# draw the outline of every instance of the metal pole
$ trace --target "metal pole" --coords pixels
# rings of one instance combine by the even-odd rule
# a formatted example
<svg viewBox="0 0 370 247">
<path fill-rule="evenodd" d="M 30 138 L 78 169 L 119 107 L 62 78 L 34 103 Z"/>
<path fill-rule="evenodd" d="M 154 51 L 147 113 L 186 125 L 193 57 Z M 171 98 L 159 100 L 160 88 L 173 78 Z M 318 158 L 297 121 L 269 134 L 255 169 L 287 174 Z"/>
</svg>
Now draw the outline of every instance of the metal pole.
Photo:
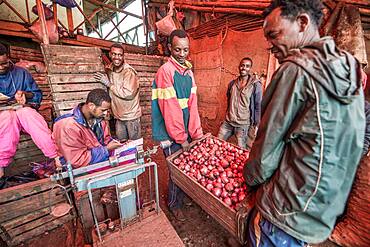
<svg viewBox="0 0 370 247">
<path fill-rule="evenodd" d="M 119 21 L 118 12 L 115 13 L 116 17 L 117 29 L 119 26 Z M 117 9 L 119 9 L 119 5 L 117 0 L 115 0 L 115 5 Z M 118 42 L 120 42 L 120 37 L 118 34 Z"/>
<path fill-rule="evenodd" d="M 156 207 L 157 213 L 158 215 L 160 211 L 159 204 L 159 193 L 158 178 L 158 172 L 157 165 L 158 164 L 154 163 L 154 172 L 155 182 L 156 198 Z"/>
<path fill-rule="evenodd" d="M 90 186 L 93 181 L 89 181 L 91 182 L 88 182 L 87 186 L 89 201 L 90 206 L 92 213 L 93 218 L 96 228 L 100 243 L 102 240 L 102 239 L 98 224 L 98 221 L 96 216 L 95 207 L 94 209 L 92 194 Z"/>
<path fill-rule="evenodd" d="M 100 13 L 97 13 L 97 23 L 99 31 L 101 35 L 101 38 L 103 36 L 101 24 L 100 19 Z"/>
<path fill-rule="evenodd" d="M 119 195 L 118 186 L 116 179 L 116 177 L 114 177 L 115 182 L 116 194 L 117 199 L 118 203 L 119 212 L 120 216 L 120 226 L 122 230 L 123 228 L 123 221 L 122 223 L 123 214 L 121 208 L 121 204 Z"/>
<path fill-rule="evenodd" d="M 148 54 L 148 34 L 147 21 L 147 17 L 146 12 L 147 14 L 146 7 L 146 2 L 145 0 L 141 0 L 142 6 L 142 10 L 143 24 L 143 28 L 144 34 L 146 38 L 145 47 L 145 54 Z"/>
</svg>

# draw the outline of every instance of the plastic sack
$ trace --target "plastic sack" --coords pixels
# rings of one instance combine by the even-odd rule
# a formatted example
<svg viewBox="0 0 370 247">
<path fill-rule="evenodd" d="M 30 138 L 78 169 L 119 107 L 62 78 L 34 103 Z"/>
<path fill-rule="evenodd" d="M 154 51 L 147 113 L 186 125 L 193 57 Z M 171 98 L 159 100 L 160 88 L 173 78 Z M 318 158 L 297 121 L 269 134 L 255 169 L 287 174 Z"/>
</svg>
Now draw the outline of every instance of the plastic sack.
<svg viewBox="0 0 370 247">
<path fill-rule="evenodd" d="M 52 19 L 54 15 L 53 16 L 53 11 L 43 3 L 42 2 L 44 11 L 45 19 L 47 20 Z M 37 5 L 36 5 L 32 7 L 32 11 L 35 15 L 39 16 L 38 14 Z"/>
<path fill-rule="evenodd" d="M 44 64 L 45 63 L 39 62 L 31 61 L 20 59 L 21 60 L 14 65 L 16 65 L 20 67 L 24 68 L 30 71 L 30 70 L 34 70 L 38 73 L 46 73 L 46 68 Z"/>
<path fill-rule="evenodd" d="M 168 15 L 166 16 L 157 22 L 155 24 L 159 32 L 160 33 L 164 35 L 169 36 L 174 29 L 175 31 L 176 27 L 175 23 L 173 20 L 172 16 Z"/>
<path fill-rule="evenodd" d="M 48 33 L 49 41 L 51 44 L 55 44 L 58 43 L 59 37 L 58 31 L 53 19 L 46 21 L 46 26 Z M 41 22 L 39 18 L 33 25 L 29 28 L 34 35 L 41 41 L 43 40 L 43 38 L 41 34 Z"/>
</svg>

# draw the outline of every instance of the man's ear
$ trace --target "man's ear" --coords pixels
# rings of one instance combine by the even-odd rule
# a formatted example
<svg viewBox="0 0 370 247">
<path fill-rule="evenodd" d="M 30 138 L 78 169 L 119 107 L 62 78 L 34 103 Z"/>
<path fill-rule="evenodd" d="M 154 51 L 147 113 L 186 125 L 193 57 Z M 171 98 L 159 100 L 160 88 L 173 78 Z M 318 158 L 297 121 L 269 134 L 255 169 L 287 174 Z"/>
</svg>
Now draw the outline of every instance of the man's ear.
<svg viewBox="0 0 370 247">
<path fill-rule="evenodd" d="M 113 52 L 109 51 L 109 58 L 112 59 L 112 53 Z"/>
<path fill-rule="evenodd" d="M 95 106 L 95 104 L 91 102 L 87 103 L 88 108 L 91 110 L 93 110 Z"/>
<path fill-rule="evenodd" d="M 306 31 L 308 27 L 311 23 L 311 19 L 309 15 L 305 13 L 302 13 L 297 16 L 297 21 L 300 28 L 300 32 L 302 32 Z"/>
<path fill-rule="evenodd" d="M 170 43 L 168 43 L 168 47 L 171 52 L 172 44 Z"/>
</svg>

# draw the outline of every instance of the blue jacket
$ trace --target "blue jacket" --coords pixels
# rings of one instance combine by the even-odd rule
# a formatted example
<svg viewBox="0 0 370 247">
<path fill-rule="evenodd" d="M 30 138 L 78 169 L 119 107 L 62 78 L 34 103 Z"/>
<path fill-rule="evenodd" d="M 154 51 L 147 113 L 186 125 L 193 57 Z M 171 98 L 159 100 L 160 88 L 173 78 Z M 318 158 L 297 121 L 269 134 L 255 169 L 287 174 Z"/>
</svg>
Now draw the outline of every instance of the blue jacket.
<svg viewBox="0 0 370 247">
<path fill-rule="evenodd" d="M 10 69 L 6 74 L 0 75 L 0 92 L 6 96 L 10 97 L 10 100 L 14 100 L 14 97 L 17 91 L 21 91 L 32 92 L 34 96 L 30 99 L 27 99 L 27 103 L 35 108 L 39 107 L 42 100 L 42 91 L 38 87 L 35 81 L 30 73 L 26 69 L 13 65 Z"/>
</svg>

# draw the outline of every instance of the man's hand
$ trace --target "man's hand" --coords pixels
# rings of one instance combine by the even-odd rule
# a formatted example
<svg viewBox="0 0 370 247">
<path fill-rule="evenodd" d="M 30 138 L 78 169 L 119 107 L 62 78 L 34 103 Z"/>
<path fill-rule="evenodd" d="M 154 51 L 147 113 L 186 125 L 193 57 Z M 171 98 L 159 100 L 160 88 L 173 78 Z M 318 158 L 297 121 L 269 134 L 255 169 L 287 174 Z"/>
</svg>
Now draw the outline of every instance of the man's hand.
<svg viewBox="0 0 370 247">
<path fill-rule="evenodd" d="M 94 79 L 108 87 L 110 86 L 110 82 L 108 77 L 107 75 L 100 72 L 96 72 L 94 75 Z"/>
<path fill-rule="evenodd" d="M 23 91 L 17 91 L 15 95 L 15 99 L 18 104 L 25 105 L 26 103 L 26 93 Z"/>
<path fill-rule="evenodd" d="M 193 139 L 193 141 L 197 141 L 201 139 L 204 135 L 202 133 L 202 135 L 198 137 Z"/>
<path fill-rule="evenodd" d="M 55 164 L 54 162 L 57 171 L 62 171 L 62 165 L 60 161 L 59 157 L 56 157 L 54 160 Z"/>
<path fill-rule="evenodd" d="M 186 140 L 185 142 L 181 144 L 183 150 L 185 151 L 189 151 L 190 147 L 190 145 L 188 141 Z"/>
<path fill-rule="evenodd" d="M 0 177 L 1 179 L 4 175 L 4 168 L 2 167 L 0 167 Z"/>
<path fill-rule="evenodd" d="M 108 151 L 110 151 L 118 148 L 122 146 L 123 144 L 115 140 L 111 140 L 113 141 L 109 142 L 107 146 L 106 146 Z"/>
</svg>

